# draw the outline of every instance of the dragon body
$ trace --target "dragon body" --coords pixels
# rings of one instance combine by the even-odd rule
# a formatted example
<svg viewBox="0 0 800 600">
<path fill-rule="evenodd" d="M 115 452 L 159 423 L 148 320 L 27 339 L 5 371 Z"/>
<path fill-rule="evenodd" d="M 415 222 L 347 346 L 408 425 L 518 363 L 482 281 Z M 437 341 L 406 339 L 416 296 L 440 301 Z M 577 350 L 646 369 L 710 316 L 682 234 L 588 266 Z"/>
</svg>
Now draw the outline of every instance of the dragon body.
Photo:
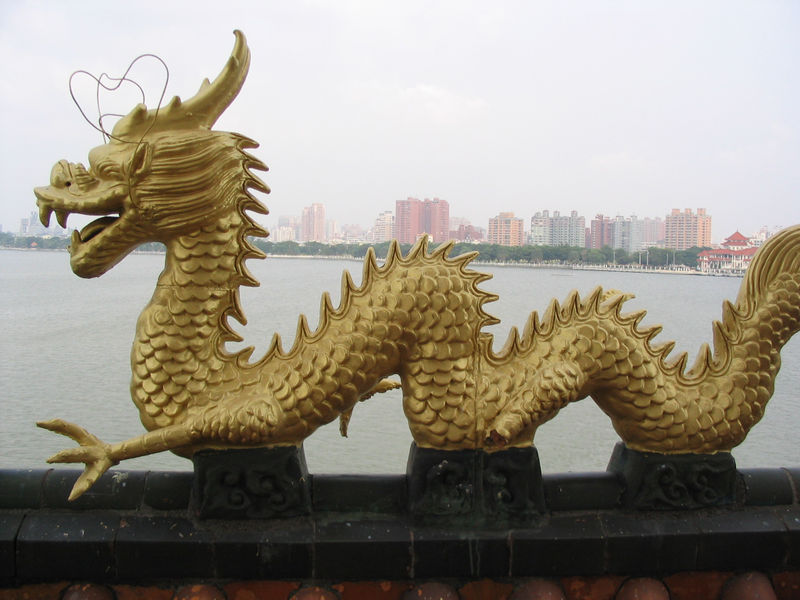
<svg viewBox="0 0 800 600">
<path fill-rule="evenodd" d="M 447 449 L 522 447 L 532 444 L 536 429 L 569 403 L 590 396 L 608 414 L 621 438 L 632 448 L 663 453 L 712 452 L 735 447 L 762 415 L 780 365 L 780 349 L 800 326 L 800 226 L 789 229 L 769 240 L 753 260 L 735 304 L 725 303 L 721 322 L 714 323 L 714 350 L 704 346 L 694 366 L 686 371 L 686 355 L 668 361 L 673 344 L 652 345 L 660 328 L 640 329 L 642 313 L 622 314 L 628 295 L 598 288 L 582 300 L 575 292 L 562 304 L 553 301 L 541 319 L 534 311 L 521 335 L 514 329 L 502 351 L 492 351 L 492 336 L 481 329 L 495 321 L 483 308 L 496 297 L 478 286 L 490 277 L 467 268 L 475 253 L 451 258 L 449 243 L 431 252 L 422 240 L 404 257 L 394 243 L 383 266 L 368 252 L 360 286 L 345 273 L 338 308 L 323 294 L 318 327 L 312 330 L 301 315 L 294 344 L 286 351 L 277 335 L 263 359 L 251 361 L 252 348 L 231 354 L 224 343 L 239 339 L 228 325 L 228 317 L 245 322 L 239 303 L 239 286 L 257 284 L 244 265 L 246 258 L 263 256 L 247 238 L 266 234 L 247 213 L 267 211 L 250 191 L 270 191 L 251 171 L 267 168 L 247 152 L 257 144 L 242 136 L 210 129 L 241 88 L 249 63 L 249 51 L 240 32 L 224 72 L 185 103 L 176 98 L 166 108 L 148 111 L 142 104 L 117 123 L 107 144 L 90 151 L 90 169 L 61 160 L 52 170 L 50 186 L 35 189 L 41 218 L 47 224 L 53 211 L 63 226 L 70 212 L 102 216 L 72 236 L 71 267 L 81 277 L 99 277 L 143 241 L 162 241 L 167 247 L 166 263 L 152 298 L 139 317 L 131 357 L 131 393 L 148 433 L 109 445 L 75 424 L 56 419 L 38 425 L 73 438 L 80 445 L 54 455 L 51 462 L 83 462 L 87 466 L 70 497 L 80 496 L 109 467 L 124 459 L 167 450 L 188 456 L 202 448 L 297 445 L 321 425 L 349 415 L 357 401 L 398 385 L 384 378 L 398 374 L 403 392 L 403 405 L 414 439 L 420 446 Z"/>
</svg>

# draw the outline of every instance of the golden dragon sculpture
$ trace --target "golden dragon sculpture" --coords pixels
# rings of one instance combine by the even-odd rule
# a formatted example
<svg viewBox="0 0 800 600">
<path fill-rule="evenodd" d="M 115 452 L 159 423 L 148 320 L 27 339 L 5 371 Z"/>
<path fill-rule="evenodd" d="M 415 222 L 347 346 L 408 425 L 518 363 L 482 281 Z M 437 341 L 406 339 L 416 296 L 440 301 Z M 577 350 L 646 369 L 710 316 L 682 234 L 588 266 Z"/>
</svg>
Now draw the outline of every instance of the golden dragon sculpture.
<svg viewBox="0 0 800 600">
<path fill-rule="evenodd" d="M 148 433 L 109 445 L 75 424 L 55 419 L 38 425 L 71 438 L 80 444 L 50 457 L 50 462 L 86 463 L 70 497 L 80 496 L 111 466 L 125 459 L 168 450 L 186 456 L 205 448 L 298 445 L 318 427 L 350 412 L 358 401 L 396 385 L 384 377 L 400 375 L 405 413 L 416 444 L 432 449 L 492 449 L 531 446 L 536 429 L 569 403 L 590 396 L 610 417 L 617 432 L 630 448 L 663 453 L 710 453 L 735 447 L 762 415 L 780 365 L 780 349 L 800 327 L 800 226 L 773 236 L 758 253 L 746 275 L 736 304 L 724 303 L 722 321 L 714 323 L 714 350 L 703 347 L 694 366 L 686 371 L 686 354 L 667 362 L 673 343 L 651 344 L 660 328 L 640 329 L 643 312 L 627 315 L 620 312 L 628 294 L 597 289 L 583 299 L 574 293 L 561 305 L 554 300 L 541 319 L 534 311 L 521 335 L 514 328 L 502 352 L 492 351 L 492 336 L 481 329 L 495 321 L 482 307 L 497 297 L 478 288 L 490 276 L 467 269 L 476 253 L 450 258 L 450 243 L 430 252 L 423 240 L 404 257 L 395 243 L 382 267 L 369 251 L 359 286 L 345 273 L 338 308 L 323 294 L 318 327 L 313 331 L 301 315 L 293 347 L 285 351 L 277 335 L 263 359 L 251 363 L 252 349 L 229 353 L 224 343 L 238 339 L 226 319 L 245 321 L 239 303 L 239 287 L 258 285 L 244 265 L 246 258 L 264 256 L 247 238 L 267 235 L 246 211 L 267 212 L 251 191 L 270 191 L 251 171 L 267 168 L 247 151 L 258 144 L 240 135 L 212 130 L 213 124 L 239 92 L 247 74 L 250 55 L 243 35 L 237 31 L 234 51 L 220 75 L 185 103 L 177 98 L 156 111 L 139 104 L 115 125 L 108 143 L 89 152 L 89 169 L 62 160 L 53 167 L 49 186 L 35 189 L 42 223 L 48 224 L 53 211 L 63 226 L 70 213 L 101 216 L 71 237 L 71 269 L 81 277 L 99 277 L 142 242 L 161 241 L 168 251 L 153 297 L 138 319 L 131 357 L 131 393 Z"/>
</svg>

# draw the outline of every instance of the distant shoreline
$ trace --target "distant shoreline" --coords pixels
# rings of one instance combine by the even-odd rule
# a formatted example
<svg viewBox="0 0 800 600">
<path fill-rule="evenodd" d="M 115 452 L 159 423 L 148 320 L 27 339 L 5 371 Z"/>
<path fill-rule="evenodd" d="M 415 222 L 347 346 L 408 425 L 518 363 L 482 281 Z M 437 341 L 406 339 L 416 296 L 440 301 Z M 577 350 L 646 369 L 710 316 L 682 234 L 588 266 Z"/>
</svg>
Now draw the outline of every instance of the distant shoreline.
<svg viewBox="0 0 800 600">
<path fill-rule="evenodd" d="M 742 278 L 743 273 L 720 273 L 704 272 L 687 268 L 683 269 L 674 269 L 654 267 L 642 267 L 638 265 L 618 265 L 562 264 L 515 262 L 498 262 L 480 261 L 478 257 L 471 265 L 506 268 L 527 268 L 551 270 L 571 270 L 640 273 L 670 275 L 682 275 Z M 266 258 L 328 260 L 338 260 L 359 263 L 363 263 L 364 259 L 350 256 L 315 255 L 296 255 L 268 254 Z M 26 248 L 0 246 L 0 250 L 5 250 L 27 252 L 66 252 L 66 249 Z M 131 254 L 158 255 L 164 255 L 164 251 L 136 250 Z"/>
<path fill-rule="evenodd" d="M 704 272 L 687 268 L 683 269 L 675 269 L 655 267 L 642 267 L 638 265 L 617 265 L 563 264 L 512 262 L 496 262 L 482 261 L 479 256 L 469 264 L 473 265 L 509 268 L 527 268 L 557 270 L 572 270 L 642 273 L 677 275 L 690 275 L 728 277 L 735 277 L 740 278 L 744 274 L 720 273 Z M 329 260 L 339 260 L 362 263 L 364 259 L 350 256 L 295 255 L 268 254 L 266 258 Z"/>
</svg>

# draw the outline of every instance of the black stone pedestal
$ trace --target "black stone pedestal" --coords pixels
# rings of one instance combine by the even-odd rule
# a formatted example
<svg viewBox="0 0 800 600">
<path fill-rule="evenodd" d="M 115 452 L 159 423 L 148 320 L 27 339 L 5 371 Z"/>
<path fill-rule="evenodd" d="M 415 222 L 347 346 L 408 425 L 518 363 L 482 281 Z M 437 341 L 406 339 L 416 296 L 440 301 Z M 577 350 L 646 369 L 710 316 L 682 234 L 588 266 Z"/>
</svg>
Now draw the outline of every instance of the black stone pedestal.
<svg viewBox="0 0 800 600">
<path fill-rule="evenodd" d="M 444 450 L 421 448 L 412 442 L 407 468 L 409 511 L 415 518 L 443 520 L 481 519 L 486 521 L 526 519 L 544 512 L 544 498 L 538 452 L 534 447 L 509 449 L 492 453 L 479 450 Z"/>
<path fill-rule="evenodd" d="M 732 504 L 737 501 L 737 483 L 739 479 L 734 458 L 730 453 L 724 452 L 713 454 L 664 454 L 644 452 L 629 449 L 622 443 L 617 443 L 606 470 L 623 476 L 626 484 L 622 499 L 622 505 L 628 508 L 665 510 L 706 508 Z"/>
<path fill-rule="evenodd" d="M 295 517 L 309 514 L 311 510 L 310 480 L 302 446 L 215 451 L 200 451 L 193 456 L 195 478 L 192 494 L 192 506 L 196 514 L 201 518 L 236 519 L 262 519 Z"/>
</svg>

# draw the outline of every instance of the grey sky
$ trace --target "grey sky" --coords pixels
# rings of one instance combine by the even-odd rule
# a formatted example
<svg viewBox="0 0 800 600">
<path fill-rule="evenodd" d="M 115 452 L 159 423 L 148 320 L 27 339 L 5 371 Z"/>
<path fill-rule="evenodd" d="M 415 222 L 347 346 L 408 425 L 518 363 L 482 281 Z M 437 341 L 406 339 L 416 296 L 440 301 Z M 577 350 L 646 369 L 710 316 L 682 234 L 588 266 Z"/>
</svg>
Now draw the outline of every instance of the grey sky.
<svg viewBox="0 0 800 600">
<path fill-rule="evenodd" d="M 119 75 L 138 53 L 157 53 L 171 69 L 167 96 L 191 97 L 204 77 L 215 77 L 232 48 L 235 27 L 245 32 L 254 58 L 244 90 L 216 127 L 246 134 L 262 144 L 255 153 L 270 166 L 267 223 L 317 201 L 326 204 L 329 219 L 368 226 L 381 210 L 393 210 L 396 199 L 439 196 L 450 203 L 451 213 L 485 227 L 489 218 L 504 209 L 528 220 L 536 210 L 577 210 L 589 219 L 596 213 L 662 217 L 671 207 L 706 207 L 713 218 L 713 238 L 718 242 L 738 228 L 748 235 L 760 226 L 800 224 L 800 3 L 763 1 L 573 2 L 374 1 L 150 2 L 3 2 L 0 6 L 0 64 L 3 190 L 0 217 L 4 230 L 14 230 L 34 206 L 32 187 L 46 184 L 52 164 L 62 158 L 85 163 L 88 150 L 103 141 L 83 120 L 69 97 L 67 82 L 72 70 Z M 140 70 L 152 79 L 159 69 L 152 63 Z M 156 85 L 148 89 L 148 104 L 157 101 Z M 122 100 L 125 113 L 134 102 Z"/>
</svg>

